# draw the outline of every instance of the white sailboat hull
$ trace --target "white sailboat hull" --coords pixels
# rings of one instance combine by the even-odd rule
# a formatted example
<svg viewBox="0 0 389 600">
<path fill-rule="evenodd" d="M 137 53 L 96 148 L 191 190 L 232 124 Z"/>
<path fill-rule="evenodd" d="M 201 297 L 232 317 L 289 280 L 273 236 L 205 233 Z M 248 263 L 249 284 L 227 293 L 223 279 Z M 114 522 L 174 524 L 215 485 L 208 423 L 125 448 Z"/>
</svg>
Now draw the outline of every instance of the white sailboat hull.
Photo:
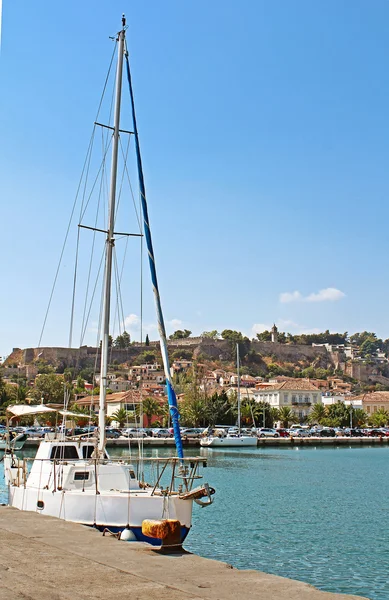
<svg viewBox="0 0 389 600">
<path fill-rule="evenodd" d="M 200 446 L 205 447 L 256 447 L 257 445 L 257 438 L 249 436 L 231 436 L 231 437 L 227 435 L 226 437 L 205 437 L 200 440 Z"/>
<path fill-rule="evenodd" d="M 142 521 L 172 519 L 180 521 L 182 542 L 191 526 L 193 501 L 191 498 L 183 499 L 178 492 L 142 483 L 136 478 L 133 465 L 121 461 L 117 463 L 104 458 L 101 462 L 81 459 L 83 451 L 88 445 L 88 441 L 77 444 L 73 442 L 42 441 L 28 474 L 26 461 L 9 454 L 4 457 L 4 471 L 9 493 L 8 505 L 23 511 L 35 512 L 65 520 L 116 532 L 129 527 L 137 539 L 156 544 L 161 541 L 145 537 L 142 533 Z M 80 459 L 54 461 L 49 458 L 56 451 L 79 453 Z"/>
<path fill-rule="evenodd" d="M 35 512 L 65 520 L 92 526 L 105 527 L 109 529 L 124 529 L 128 523 L 131 529 L 141 528 L 143 520 L 176 519 L 180 521 L 181 525 L 189 529 L 191 525 L 192 511 L 192 500 L 181 500 L 178 496 L 152 496 L 150 492 L 138 493 L 103 491 L 98 494 L 92 491 L 73 490 L 69 491 L 55 491 L 25 487 L 9 486 L 9 505 L 20 510 Z"/>
</svg>

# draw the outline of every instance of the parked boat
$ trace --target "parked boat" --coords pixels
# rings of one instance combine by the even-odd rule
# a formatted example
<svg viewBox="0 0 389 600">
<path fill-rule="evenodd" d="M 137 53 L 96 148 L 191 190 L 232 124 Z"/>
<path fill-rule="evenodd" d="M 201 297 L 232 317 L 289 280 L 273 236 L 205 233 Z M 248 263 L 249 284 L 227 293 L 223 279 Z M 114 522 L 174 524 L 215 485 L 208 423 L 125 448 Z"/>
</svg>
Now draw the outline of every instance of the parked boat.
<svg viewBox="0 0 389 600">
<path fill-rule="evenodd" d="M 181 441 L 177 401 L 171 378 L 164 321 L 161 307 L 147 205 L 128 54 L 125 41 L 126 33 L 125 17 L 116 39 L 117 59 L 114 127 L 105 126 L 112 136 L 112 156 L 109 201 L 108 224 L 105 230 L 105 269 L 103 293 L 99 410 L 97 437 L 88 439 L 65 437 L 65 419 L 77 417 L 66 410 L 56 411 L 64 421 L 60 433 L 48 434 L 41 443 L 29 470 L 28 459 L 18 459 L 8 446 L 4 459 L 5 476 L 9 492 L 9 505 L 24 511 L 32 511 L 114 532 L 121 532 L 123 539 L 144 540 L 158 545 L 162 542 L 145 534 L 141 524 L 146 521 L 173 519 L 179 521 L 181 529 L 180 540 L 184 539 L 192 524 L 192 502 L 205 506 L 211 504 L 214 490 L 205 483 L 194 488 L 194 484 L 201 477 L 200 470 L 206 463 L 203 458 L 185 458 Z M 126 132 L 134 137 L 143 221 L 143 229 L 146 240 L 153 288 L 169 406 L 178 456 L 166 459 L 145 459 L 141 453 L 134 459 L 111 460 L 106 449 L 105 426 L 112 269 L 115 238 L 119 236 L 114 228 L 116 215 L 116 191 L 119 142 L 123 68 L 125 64 L 133 122 L 133 132 Z M 47 406 L 13 405 L 6 410 L 10 421 L 16 417 L 44 414 L 55 410 Z M 102 229 L 87 227 L 98 233 Z"/>
<path fill-rule="evenodd" d="M 241 405 L 240 382 L 240 369 L 239 344 L 236 345 L 237 359 L 237 407 L 238 411 L 237 424 L 238 429 L 236 433 L 227 433 L 222 429 L 215 429 L 211 430 L 210 434 L 204 437 L 200 441 L 200 446 L 205 447 L 250 447 L 257 446 L 257 437 L 253 436 L 243 435 L 241 432 Z"/>
<path fill-rule="evenodd" d="M 27 440 L 27 435 L 23 433 L 13 436 L 11 433 L 7 432 L 0 438 L 0 451 L 3 451 L 8 448 L 11 447 L 13 451 L 18 451 L 22 449 L 26 440 Z"/>
</svg>

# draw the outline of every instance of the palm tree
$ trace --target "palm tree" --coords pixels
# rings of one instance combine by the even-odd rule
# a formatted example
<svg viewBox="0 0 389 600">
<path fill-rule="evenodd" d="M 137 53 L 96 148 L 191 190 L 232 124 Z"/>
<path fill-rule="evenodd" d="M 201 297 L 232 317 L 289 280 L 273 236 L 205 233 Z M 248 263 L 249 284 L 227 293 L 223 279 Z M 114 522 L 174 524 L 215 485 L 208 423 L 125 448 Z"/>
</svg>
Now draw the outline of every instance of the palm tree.
<svg viewBox="0 0 389 600">
<path fill-rule="evenodd" d="M 317 404 L 314 404 L 312 410 L 308 416 L 308 419 L 309 423 L 318 424 L 322 424 L 322 422 L 327 416 L 327 412 L 326 408 L 323 404 L 319 403 L 315 403 Z"/>
<path fill-rule="evenodd" d="M 83 407 L 79 406 L 75 403 L 71 408 L 72 413 L 76 413 L 80 416 L 78 417 L 73 417 L 78 420 L 77 421 L 79 426 L 82 426 L 88 423 L 89 420 L 93 420 L 95 417 L 94 413 L 90 413 L 92 412 L 87 407 Z"/>
<path fill-rule="evenodd" d="M 372 414 L 369 420 L 369 423 L 375 427 L 383 427 L 387 425 L 389 421 L 389 414 L 387 410 L 381 408 L 376 412 Z"/>
<path fill-rule="evenodd" d="M 368 420 L 368 416 L 366 412 L 362 409 L 355 409 L 353 412 L 352 418 L 353 424 L 354 426 L 359 427 L 363 426 L 367 421 Z"/>
<path fill-rule="evenodd" d="M 142 406 L 138 406 L 136 411 L 138 416 L 142 412 L 145 417 L 146 415 L 147 421 L 147 425 L 150 426 L 153 417 L 165 417 L 167 413 L 167 409 L 165 405 L 161 405 L 157 399 L 153 398 L 147 398 L 142 401 Z"/>
<path fill-rule="evenodd" d="M 116 422 L 118 423 L 120 428 L 123 428 L 129 421 L 133 419 L 134 413 L 126 410 L 125 408 L 118 408 L 111 416 L 111 420 Z"/>
<path fill-rule="evenodd" d="M 197 427 L 207 425 L 206 420 L 205 414 L 206 408 L 206 403 L 204 398 L 199 396 L 199 397 L 189 398 L 185 398 L 180 405 L 181 423 L 186 426 Z"/>
<path fill-rule="evenodd" d="M 278 418 L 281 423 L 282 428 L 288 428 L 290 423 L 294 423 L 298 422 L 298 418 L 294 412 L 291 408 L 287 406 L 284 406 L 279 409 L 278 414 Z"/>
</svg>

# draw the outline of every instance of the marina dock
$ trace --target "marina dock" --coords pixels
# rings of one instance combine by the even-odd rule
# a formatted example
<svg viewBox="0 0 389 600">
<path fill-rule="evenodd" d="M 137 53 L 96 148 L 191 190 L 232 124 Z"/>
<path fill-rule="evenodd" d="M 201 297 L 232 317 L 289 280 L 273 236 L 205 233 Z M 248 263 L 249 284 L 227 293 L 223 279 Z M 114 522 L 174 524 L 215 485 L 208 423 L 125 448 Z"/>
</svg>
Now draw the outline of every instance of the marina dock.
<svg viewBox="0 0 389 600">
<path fill-rule="evenodd" d="M 94 529 L 34 513 L 22 512 L 2 505 L 0 509 L 0 600 L 72 600 L 76 598 L 83 600 L 112 600 L 129 595 L 138 600 L 235 600 L 239 598 L 262 600 L 363 600 L 360 596 L 322 592 L 305 583 L 250 570 L 238 570 L 225 563 L 203 558 L 189 553 L 174 555 L 161 555 L 147 544 L 122 542 L 113 537 L 105 537 Z"/>
</svg>

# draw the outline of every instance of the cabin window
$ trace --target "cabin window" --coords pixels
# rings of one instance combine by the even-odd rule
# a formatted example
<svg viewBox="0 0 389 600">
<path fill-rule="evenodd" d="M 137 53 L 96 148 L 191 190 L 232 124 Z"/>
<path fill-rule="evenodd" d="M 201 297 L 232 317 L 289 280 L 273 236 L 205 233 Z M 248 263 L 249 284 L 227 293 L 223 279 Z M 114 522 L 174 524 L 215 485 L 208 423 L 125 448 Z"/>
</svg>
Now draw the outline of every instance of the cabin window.
<svg viewBox="0 0 389 600">
<path fill-rule="evenodd" d="M 75 472 L 74 475 L 74 481 L 85 481 L 89 479 L 89 472 L 83 471 L 79 472 Z"/>
<path fill-rule="evenodd" d="M 90 458 L 93 452 L 94 448 L 95 447 L 91 445 L 87 445 L 82 447 L 82 454 L 84 459 L 86 459 Z"/>
<path fill-rule="evenodd" d="M 50 459 L 57 459 L 61 460 L 68 459 L 78 459 L 79 457 L 76 446 L 53 446 L 51 453 Z"/>
</svg>

